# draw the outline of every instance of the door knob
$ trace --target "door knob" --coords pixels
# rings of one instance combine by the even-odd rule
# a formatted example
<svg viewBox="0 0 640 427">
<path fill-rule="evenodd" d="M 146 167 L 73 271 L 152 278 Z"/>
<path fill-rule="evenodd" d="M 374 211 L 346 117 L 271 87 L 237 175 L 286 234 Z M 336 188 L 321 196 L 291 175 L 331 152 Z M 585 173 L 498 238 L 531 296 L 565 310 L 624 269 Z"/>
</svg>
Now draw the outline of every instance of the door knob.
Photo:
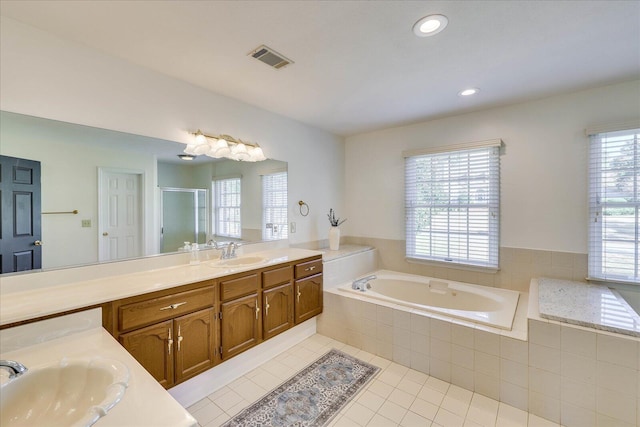
<svg viewBox="0 0 640 427">
<path fill-rule="evenodd" d="M 104 236 L 108 236 L 108 232 L 103 232 L 102 235 Z"/>
<path fill-rule="evenodd" d="M 42 242 L 40 240 L 36 240 L 34 243 L 35 246 L 42 246 Z"/>
</svg>

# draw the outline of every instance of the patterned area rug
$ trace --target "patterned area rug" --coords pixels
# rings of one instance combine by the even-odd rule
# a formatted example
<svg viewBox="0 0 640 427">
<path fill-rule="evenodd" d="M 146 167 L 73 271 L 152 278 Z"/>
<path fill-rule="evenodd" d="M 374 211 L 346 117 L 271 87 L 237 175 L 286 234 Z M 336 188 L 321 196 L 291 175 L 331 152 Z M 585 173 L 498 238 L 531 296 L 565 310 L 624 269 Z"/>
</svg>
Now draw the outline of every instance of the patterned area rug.
<svg viewBox="0 0 640 427">
<path fill-rule="evenodd" d="M 297 426 L 301 427 L 325 425 L 347 404 L 380 369 L 333 348 L 327 353 L 253 404 L 245 409 L 223 425 L 223 427 L 256 426 Z"/>
</svg>

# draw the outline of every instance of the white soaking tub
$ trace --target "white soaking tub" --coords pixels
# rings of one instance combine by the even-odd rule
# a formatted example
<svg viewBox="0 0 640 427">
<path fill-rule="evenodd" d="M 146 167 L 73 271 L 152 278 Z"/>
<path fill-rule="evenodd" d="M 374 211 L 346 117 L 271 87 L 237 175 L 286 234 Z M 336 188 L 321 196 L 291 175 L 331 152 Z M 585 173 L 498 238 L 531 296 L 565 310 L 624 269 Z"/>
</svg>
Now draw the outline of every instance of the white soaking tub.
<svg viewBox="0 0 640 427">
<path fill-rule="evenodd" d="M 510 290 L 433 278 L 384 270 L 380 270 L 373 273 L 376 277 L 367 283 L 371 286 L 364 291 L 352 289 L 351 283 L 341 286 L 341 291 L 357 294 L 362 297 L 385 301 L 419 310 L 445 315 L 507 330 L 511 330 L 519 297 L 519 292 Z"/>
</svg>

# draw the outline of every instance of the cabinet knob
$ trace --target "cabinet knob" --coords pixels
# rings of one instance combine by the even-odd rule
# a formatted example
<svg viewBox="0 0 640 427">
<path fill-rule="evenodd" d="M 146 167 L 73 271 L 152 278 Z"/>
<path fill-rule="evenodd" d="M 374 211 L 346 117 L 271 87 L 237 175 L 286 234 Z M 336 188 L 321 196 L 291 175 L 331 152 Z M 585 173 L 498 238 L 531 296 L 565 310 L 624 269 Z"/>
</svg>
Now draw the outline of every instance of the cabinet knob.
<svg viewBox="0 0 640 427">
<path fill-rule="evenodd" d="M 169 355 L 171 354 L 171 350 L 173 343 L 172 334 L 172 330 L 170 327 L 168 330 L 168 338 L 167 342 L 168 348 L 168 353 Z"/>
<path fill-rule="evenodd" d="M 300 300 L 301 293 L 299 287 L 298 285 L 297 292 L 297 301 L 299 304 Z"/>
<path fill-rule="evenodd" d="M 103 231 L 102 236 L 106 236 L 105 237 L 109 235 L 109 233 L 108 232 L 104 232 Z"/>
<path fill-rule="evenodd" d="M 259 318 L 259 312 L 260 310 L 257 298 L 256 300 L 256 310 L 255 308 L 256 320 L 260 319 Z"/>
<path fill-rule="evenodd" d="M 40 240 L 36 240 L 34 243 L 35 246 L 42 246 L 42 242 Z"/>
</svg>

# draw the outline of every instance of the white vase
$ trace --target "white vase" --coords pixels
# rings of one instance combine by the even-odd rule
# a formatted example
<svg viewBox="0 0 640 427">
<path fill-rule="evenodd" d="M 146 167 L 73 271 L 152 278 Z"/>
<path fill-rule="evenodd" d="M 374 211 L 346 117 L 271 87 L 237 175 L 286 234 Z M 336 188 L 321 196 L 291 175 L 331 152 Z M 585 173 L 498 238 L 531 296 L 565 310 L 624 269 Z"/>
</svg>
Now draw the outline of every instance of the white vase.
<svg viewBox="0 0 640 427">
<path fill-rule="evenodd" d="M 329 246 L 330 250 L 337 250 L 339 249 L 340 239 L 340 231 L 339 227 L 335 226 L 331 226 L 329 230 Z"/>
</svg>

